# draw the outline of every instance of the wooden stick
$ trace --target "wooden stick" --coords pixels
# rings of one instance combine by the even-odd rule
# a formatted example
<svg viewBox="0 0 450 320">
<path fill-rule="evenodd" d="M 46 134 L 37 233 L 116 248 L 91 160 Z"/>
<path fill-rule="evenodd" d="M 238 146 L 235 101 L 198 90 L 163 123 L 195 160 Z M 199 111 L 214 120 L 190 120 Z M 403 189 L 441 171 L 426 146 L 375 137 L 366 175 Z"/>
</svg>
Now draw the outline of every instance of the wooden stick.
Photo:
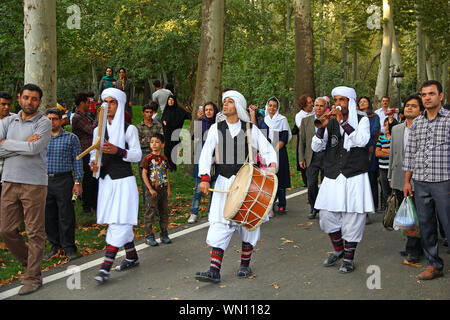
<svg viewBox="0 0 450 320">
<path fill-rule="evenodd" d="M 240 188 L 238 187 L 240 186 L 236 186 L 234 189 L 226 190 L 220 190 L 209 188 L 208 190 L 212 192 L 225 193 L 230 193 L 235 191 Z"/>
</svg>

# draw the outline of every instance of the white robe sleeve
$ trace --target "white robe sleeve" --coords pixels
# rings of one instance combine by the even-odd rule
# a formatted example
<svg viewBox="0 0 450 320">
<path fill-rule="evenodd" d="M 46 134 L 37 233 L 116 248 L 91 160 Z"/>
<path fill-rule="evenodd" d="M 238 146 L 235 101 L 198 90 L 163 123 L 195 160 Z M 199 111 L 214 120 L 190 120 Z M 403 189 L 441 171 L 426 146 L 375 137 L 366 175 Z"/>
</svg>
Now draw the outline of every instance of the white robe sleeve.
<svg viewBox="0 0 450 320">
<path fill-rule="evenodd" d="M 264 162 L 268 165 L 272 163 L 276 163 L 276 167 L 278 170 L 278 159 L 277 154 L 271 143 L 270 143 L 262 133 L 256 126 L 252 126 L 252 148 L 256 148 L 259 152 L 260 156 L 264 159 Z"/>
<path fill-rule="evenodd" d="M 124 161 L 129 162 L 139 162 L 141 161 L 142 153 L 140 144 L 138 131 L 136 127 L 133 125 L 129 125 L 126 132 L 125 137 L 126 143 L 128 144 L 127 155 L 127 156 L 123 158 Z"/>
<path fill-rule="evenodd" d="M 134 125 L 130 125 L 127 129 L 125 136 L 126 143 L 128 144 L 127 156 L 122 159 L 127 162 L 141 162 L 142 153 L 139 140 L 138 130 Z M 90 163 L 95 159 L 96 153 L 96 149 L 93 149 L 90 153 Z M 93 138 L 92 145 L 95 141 L 97 136 L 98 127 L 93 130 Z"/>
<path fill-rule="evenodd" d="M 206 174 L 210 176 L 211 166 L 213 162 L 213 153 L 215 149 L 218 144 L 218 137 L 217 122 L 210 127 L 208 133 L 207 138 L 203 146 L 202 150 L 200 154 L 198 166 L 199 166 L 199 172 L 198 176 L 200 177 Z"/>
<path fill-rule="evenodd" d="M 350 139 L 354 146 L 359 147 L 365 147 L 369 141 L 370 139 L 370 123 L 368 117 L 363 117 L 360 121 L 358 125 L 358 128 L 351 133 L 348 137 Z"/>
<path fill-rule="evenodd" d="M 311 148 L 314 152 L 318 152 L 325 149 L 328 139 L 328 131 L 325 127 L 325 133 L 324 131 L 323 139 L 318 138 L 317 135 L 314 135 L 311 142 Z"/>
</svg>

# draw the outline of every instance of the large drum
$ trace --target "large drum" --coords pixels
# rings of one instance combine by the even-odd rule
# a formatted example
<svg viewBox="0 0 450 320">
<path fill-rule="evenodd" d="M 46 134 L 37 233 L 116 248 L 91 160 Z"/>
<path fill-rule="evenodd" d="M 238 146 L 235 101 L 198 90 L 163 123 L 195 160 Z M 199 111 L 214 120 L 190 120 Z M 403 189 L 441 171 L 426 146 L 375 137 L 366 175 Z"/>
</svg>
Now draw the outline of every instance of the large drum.
<svg viewBox="0 0 450 320">
<path fill-rule="evenodd" d="M 260 224 L 264 222 L 272 207 L 276 194 L 278 186 L 278 180 L 276 175 L 271 173 L 263 173 L 261 170 L 249 163 L 245 163 L 238 172 L 233 182 L 230 187 L 230 191 L 227 196 L 224 211 L 224 218 L 235 222 L 245 227 L 250 231 L 256 229 Z"/>
</svg>

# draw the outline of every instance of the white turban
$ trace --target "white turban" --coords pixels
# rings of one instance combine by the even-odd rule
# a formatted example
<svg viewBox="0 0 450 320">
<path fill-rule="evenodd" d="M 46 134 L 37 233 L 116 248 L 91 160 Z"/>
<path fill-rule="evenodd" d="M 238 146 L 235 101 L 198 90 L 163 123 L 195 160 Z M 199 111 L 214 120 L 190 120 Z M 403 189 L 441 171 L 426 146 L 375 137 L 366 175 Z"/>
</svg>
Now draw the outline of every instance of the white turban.
<svg viewBox="0 0 450 320">
<path fill-rule="evenodd" d="M 233 99 L 237 113 L 238 117 L 241 121 L 248 122 L 250 122 L 250 117 L 247 111 L 247 103 L 245 97 L 240 93 L 236 91 L 232 90 L 225 92 L 222 98 L 222 104 L 224 101 L 226 97 Z"/>
<path fill-rule="evenodd" d="M 357 96 L 355 91 L 353 88 L 342 86 L 340 86 L 333 89 L 331 93 L 334 99 L 338 95 L 346 97 L 349 99 L 348 110 L 349 113 L 347 122 L 356 130 L 358 126 L 358 121 L 356 104 L 356 100 Z M 354 144 L 348 139 L 348 135 L 345 134 L 344 141 L 344 147 L 348 152 Z"/>
<path fill-rule="evenodd" d="M 109 88 L 102 91 L 101 95 L 101 99 L 104 100 L 108 97 L 111 97 L 117 100 L 118 106 L 114 118 L 110 125 L 107 120 L 107 128 L 109 137 L 108 141 L 112 144 L 123 149 L 125 148 L 125 133 L 124 129 L 125 121 L 125 112 L 126 94 L 122 91 L 118 89 L 114 88 Z"/>
</svg>

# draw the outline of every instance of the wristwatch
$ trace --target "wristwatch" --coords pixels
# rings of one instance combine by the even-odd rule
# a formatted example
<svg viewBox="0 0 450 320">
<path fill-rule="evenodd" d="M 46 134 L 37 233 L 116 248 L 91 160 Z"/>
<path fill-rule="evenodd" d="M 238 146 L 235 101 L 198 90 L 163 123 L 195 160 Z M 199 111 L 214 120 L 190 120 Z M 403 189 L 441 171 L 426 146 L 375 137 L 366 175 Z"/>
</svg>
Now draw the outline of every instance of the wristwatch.
<svg viewBox="0 0 450 320">
<path fill-rule="evenodd" d="M 76 185 L 80 185 L 80 182 L 79 181 L 75 181 L 74 185 L 75 184 Z"/>
</svg>

